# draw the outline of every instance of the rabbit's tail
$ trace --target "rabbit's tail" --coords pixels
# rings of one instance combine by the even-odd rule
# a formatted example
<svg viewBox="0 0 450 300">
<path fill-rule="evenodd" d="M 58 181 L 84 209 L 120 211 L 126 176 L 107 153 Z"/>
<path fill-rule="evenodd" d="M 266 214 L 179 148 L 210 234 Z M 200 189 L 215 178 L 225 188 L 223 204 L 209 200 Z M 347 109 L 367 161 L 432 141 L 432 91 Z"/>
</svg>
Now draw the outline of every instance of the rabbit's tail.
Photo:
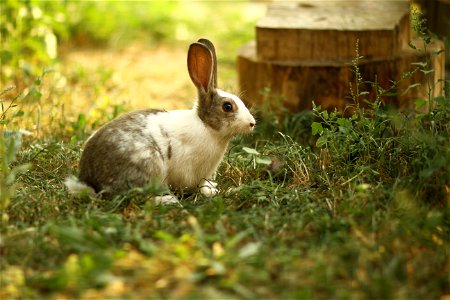
<svg viewBox="0 0 450 300">
<path fill-rule="evenodd" d="M 94 195 L 95 193 L 94 189 L 82 182 L 77 178 L 73 176 L 70 176 L 65 179 L 64 183 L 67 188 L 69 192 L 69 194 L 78 196 L 79 195 Z"/>
</svg>

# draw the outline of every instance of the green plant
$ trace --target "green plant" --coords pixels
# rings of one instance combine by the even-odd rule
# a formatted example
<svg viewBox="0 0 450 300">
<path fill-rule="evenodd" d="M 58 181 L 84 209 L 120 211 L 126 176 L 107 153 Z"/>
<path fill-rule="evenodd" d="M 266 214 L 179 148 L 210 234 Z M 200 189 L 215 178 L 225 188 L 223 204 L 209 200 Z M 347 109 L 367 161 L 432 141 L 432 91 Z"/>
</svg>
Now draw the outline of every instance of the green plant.
<svg viewBox="0 0 450 300">
<path fill-rule="evenodd" d="M 271 162 L 270 158 L 265 156 L 261 156 L 261 155 L 256 149 L 245 147 L 243 147 L 242 150 L 248 154 L 249 154 L 249 160 L 254 169 L 255 167 L 256 169 L 256 164 L 267 165 L 269 165 Z"/>
<path fill-rule="evenodd" d="M 7 223 L 9 218 L 6 211 L 15 192 L 17 185 L 16 179 L 17 175 L 29 169 L 30 165 L 28 164 L 23 164 L 15 166 L 11 166 L 15 161 L 16 163 L 17 156 L 22 144 L 22 135 L 30 134 L 25 131 L 19 131 L 11 132 L 3 131 L 0 137 L 0 160 L 1 164 L 0 169 L 0 209 L 2 228 L 4 230 L 3 226 Z"/>
<path fill-rule="evenodd" d="M 7 101 L 6 98 L 4 98 L 7 94 L 16 89 L 16 87 L 14 86 L 9 86 L 0 92 L 0 103 L 1 107 L 0 124 L 2 129 L 6 128 L 6 126 L 10 121 L 16 117 L 23 115 L 23 111 L 20 111 L 16 112 L 11 116 L 8 115 L 10 111 L 11 110 L 17 106 L 17 104 L 16 103 L 20 95 L 18 95 Z"/>
<path fill-rule="evenodd" d="M 350 98 L 354 102 L 345 109 L 351 112 L 350 117 L 339 111 L 328 112 L 313 104 L 313 110 L 316 116 L 321 121 L 316 121 L 311 124 L 312 134 L 318 137 L 316 141 L 316 146 L 325 151 L 333 162 L 326 172 L 335 172 L 344 178 L 349 174 L 357 174 L 344 182 L 347 183 L 354 181 L 363 184 L 376 178 L 382 178 L 389 181 L 398 180 L 406 187 L 411 189 L 421 198 L 428 199 L 431 195 L 435 195 L 433 203 L 443 205 L 446 201 L 446 187 L 449 183 L 448 168 L 450 164 L 450 154 L 448 150 L 449 130 L 448 126 L 450 102 L 445 96 L 433 97 L 432 81 L 428 80 L 428 103 L 430 108 L 427 113 L 417 112 L 415 118 L 391 110 L 383 104 L 381 100 L 384 95 L 393 92 L 398 83 L 393 81 L 391 89 L 384 90 L 375 83 L 371 83 L 375 88 L 377 94 L 373 103 L 366 100 L 369 93 L 361 88 L 366 83 L 359 72 L 359 60 L 358 45 L 356 45 L 356 56 L 352 63 L 353 71 L 355 75 L 355 83 L 350 86 Z M 426 75 L 431 75 L 434 71 L 422 69 L 429 66 L 428 57 L 424 63 L 414 63 L 415 68 L 412 72 L 420 71 Z M 426 44 L 430 43 L 422 28 L 420 33 Z M 407 72 L 404 77 L 409 76 L 411 72 Z"/>
<path fill-rule="evenodd" d="M 31 134 L 27 131 L 21 130 L 10 131 L 6 130 L 8 124 L 13 119 L 22 116 L 23 112 L 19 110 L 9 117 L 10 110 L 15 107 L 15 103 L 19 96 L 19 94 L 9 101 L 8 102 L 2 97 L 16 88 L 11 86 L 0 92 L 1 115 L 0 116 L 0 181 L 0 215 L 2 227 L 2 231 L 4 230 L 3 226 L 8 222 L 8 215 L 6 211 L 15 192 L 17 185 L 16 180 L 16 176 L 21 173 L 26 171 L 30 166 L 29 164 L 25 164 L 13 166 L 11 165 L 16 162 L 18 153 L 22 144 L 22 136 Z"/>
<path fill-rule="evenodd" d="M 1 2 L 0 6 L 2 13 L 0 17 L 0 39 L 2 46 L 0 53 L 0 63 L 2 66 L 0 73 L 1 82 L 16 81 L 17 85 L 22 83 L 22 80 L 27 80 L 34 77 L 40 73 L 42 68 L 50 65 L 57 56 L 58 38 L 63 38 L 66 34 L 66 27 L 63 25 L 66 17 L 64 3 L 61 1 L 52 1 L 48 2 L 36 1 L 29 1 L 7 0 Z"/>
</svg>

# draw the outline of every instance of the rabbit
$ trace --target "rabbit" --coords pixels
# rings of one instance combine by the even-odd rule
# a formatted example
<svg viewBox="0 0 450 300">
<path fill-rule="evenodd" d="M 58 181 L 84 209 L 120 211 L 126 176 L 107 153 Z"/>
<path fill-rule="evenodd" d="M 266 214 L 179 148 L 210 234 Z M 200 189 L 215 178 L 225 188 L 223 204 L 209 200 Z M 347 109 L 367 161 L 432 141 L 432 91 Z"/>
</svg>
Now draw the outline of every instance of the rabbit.
<svg viewBox="0 0 450 300">
<path fill-rule="evenodd" d="M 101 192 L 110 195 L 120 194 L 134 187 L 143 187 L 152 180 L 158 180 L 172 191 L 194 191 L 199 188 L 203 195 L 210 197 L 218 193 L 217 183 L 213 182 L 216 171 L 232 138 L 239 134 L 250 133 L 255 127 L 256 121 L 242 100 L 237 96 L 217 88 L 217 60 L 214 44 L 206 39 L 201 39 L 190 45 L 187 58 L 188 73 L 198 92 L 198 97 L 192 109 L 167 111 L 151 109 L 136 111 L 123 115 L 111 121 L 90 136 L 85 144 L 79 165 L 79 179 L 69 178 L 65 181 L 70 193 L 78 193 L 84 189 L 97 193 Z M 178 199 L 172 194 L 154 198 L 156 203 L 177 203 Z"/>
</svg>

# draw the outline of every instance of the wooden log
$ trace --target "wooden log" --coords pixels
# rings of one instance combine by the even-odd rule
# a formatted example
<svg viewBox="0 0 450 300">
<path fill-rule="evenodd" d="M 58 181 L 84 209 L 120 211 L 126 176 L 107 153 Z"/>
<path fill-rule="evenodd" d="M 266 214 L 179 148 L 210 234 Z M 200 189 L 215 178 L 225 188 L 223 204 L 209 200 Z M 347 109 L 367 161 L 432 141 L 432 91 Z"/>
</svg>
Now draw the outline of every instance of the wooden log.
<svg viewBox="0 0 450 300">
<path fill-rule="evenodd" d="M 420 4 L 427 20 L 427 25 L 430 31 L 437 34 L 441 39 L 446 39 L 450 40 L 450 0 L 422 0 L 417 2 L 421 3 Z M 448 48 L 446 51 L 446 64 L 450 69 L 450 51 Z"/>
<path fill-rule="evenodd" d="M 238 70 L 240 91 L 243 99 L 252 104 L 261 105 L 265 103 L 274 106 L 282 105 L 293 112 L 312 109 L 312 101 L 326 109 L 335 109 L 344 110 L 345 106 L 353 102 L 349 99 L 351 83 L 355 90 L 355 76 L 351 64 L 351 60 L 345 62 L 333 60 L 327 61 L 320 60 L 282 61 L 273 62 L 262 60 L 257 56 L 255 42 L 251 42 L 240 49 L 238 57 Z M 421 71 L 415 72 L 411 77 L 401 80 L 404 73 L 412 70 L 416 67 L 411 63 L 425 61 L 424 53 L 410 49 L 404 49 L 397 54 L 385 59 L 365 58 L 360 61 L 359 67 L 363 80 L 367 81 L 376 82 L 385 89 L 391 87 L 391 80 L 400 81 L 395 95 L 382 98 L 384 102 L 403 109 L 414 107 L 415 100 L 420 98 L 428 99 L 428 77 L 431 84 L 436 86 L 431 90 L 432 96 L 442 95 L 443 83 L 437 80 L 444 78 L 443 55 L 434 56 L 432 63 L 435 73 L 430 73 L 427 78 Z M 368 83 L 361 89 L 369 91 L 368 100 L 374 100 L 376 93 Z M 436 51 L 443 48 L 442 42 L 431 46 L 429 50 Z M 408 87 L 416 83 L 421 84 L 404 93 Z M 263 94 L 264 89 L 269 89 L 270 93 Z"/>
<path fill-rule="evenodd" d="M 419 2 L 426 17 L 427 21 L 427 25 L 430 30 L 438 35 L 445 36 L 450 38 L 450 0 L 421 0 Z"/>
<path fill-rule="evenodd" d="M 357 40 L 359 40 L 360 54 L 368 58 L 374 58 L 389 57 L 396 54 L 399 50 L 405 48 L 410 39 L 409 16 L 409 8 L 408 1 L 343 1 L 336 0 L 332 1 L 302 1 L 274 3 L 270 5 L 266 16 L 258 21 L 256 27 L 257 53 L 260 60 L 278 61 L 297 60 L 321 60 L 325 61 L 336 60 L 340 61 L 351 60 L 354 56 L 354 47 Z"/>
</svg>

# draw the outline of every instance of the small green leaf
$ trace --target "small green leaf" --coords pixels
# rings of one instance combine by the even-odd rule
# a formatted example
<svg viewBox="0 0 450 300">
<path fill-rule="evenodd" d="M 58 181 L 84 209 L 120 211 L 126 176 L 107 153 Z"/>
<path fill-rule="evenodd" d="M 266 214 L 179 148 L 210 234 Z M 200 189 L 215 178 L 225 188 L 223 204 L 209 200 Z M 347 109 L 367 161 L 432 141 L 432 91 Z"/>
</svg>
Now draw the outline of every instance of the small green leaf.
<svg viewBox="0 0 450 300">
<path fill-rule="evenodd" d="M 255 155 L 259 155 L 260 153 L 256 150 L 252 148 L 244 147 L 243 146 L 242 150 L 249 154 Z"/>
<path fill-rule="evenodd" d="M 323 132 L 323 128 L 322 124 L 317 122 L 313 122 L 311 125 L 312 130 L 312 134 L 315 135 L 319 134 L 320 136 Z"/>
<path fill-rule="evenodd" d="M 441 106 L 445 105 L 447 100 L 446 99 L 444 96 L 437 96 L 439 97 L 435 97 L 434 100 L 438 105 L 443 105 Z"/>
<path fill-rule="evenodd" d="M 327 140 L 326 136 L 322 136 L 320 137 L 319 137 L 316 143 L 317 148 L 318 147 L 321 147 L 327 144 Z"/>
<path fill-rule="evenodd" d="M 426 70 L 423 69 L 419 71 L 421 71 L 421 72 L 425 74 L 425 75 L 430 74 L 434 72 L 434 69 Z"/>
<path fill-rule="evenodd" d="M 418 99 L 415 101 L 415 105 L 416 109 L 419 109 L 425 106 L 428 102 L 427 100 L 423 99 Z"/>
<path fill-rule="evenodd" d="M 159 230 L 154 234 L 155 238 L 156 238 L 166 242 L 172 242 L 176 239 L 169 233 L 161 230 Z"/>
<path fill-rule="evenodd" d="M 270 165 L 272 162 L 271 158 L 269 157 L 258 157 L 255 159 L 256 163 L 266 165 Z"/>
<path fill-rule="evenodd" d="M 338 118 L 336 121 L 337 124 L 341 126 L 339 127 L 350 128 L 352 127 L 352 123 L 351 120 L 350 120 L 346 118 Z"/>
<path fill-rule="evenodd" d="M 409 47 L 416 50 L 418 48 L 411 43 L 411 42 L 412 41 L 408 42 Z"/>
<path fill-rule="evenodd" d="M 402 96 L 406 94 L 407 92 L 413 88 L 414 88 L 421 85 L 420 83 L 417 83 L 409 85 L 401 95 Z"/>
<path fill-rule="evenodd" d="M 84 114 L 80 113 L 78 116 L 76 125 L 77 125 L 78 128 L 84 128 L 87 123 L 87 120 Z"/>
<path fill-rule="evenodd" d="M 427 62 L 412 62 L 414 63 L 410 63 L 415 66 L 425 67 L 427 66 Z"/>
<path fill-rule="evenodd" d="M 246 231 L 240 231 L 229 240 L 226 243 L 225 248 L 227 249 L 231 249 L 233 248 L 240 242 L 250 234 L 250 231 L 248 230 L 244 230 Z"/>
<path fill-rule="evenodd" d="M 18 110 L 20 111 L 15 112 L 12 117 L 14 118 L 15 117 L 22 117 L 24 115 L 24 111 L 22 110 Z"/>
<path fill-rule="evenodd" d="M 238 255 L 239 258 L 246 258 L 255 255 L 258 251 L 261 245 L 260 243 L 255 242 L 251 242 L 242 247 L 239 252 Z"/>
<path fill-rule="evenodd" d="M 433 57 L 437 56 L 442 53 L 446 51 L 443 49 L 442 49 L 436 52 L 431 54 L 431 57 Z"/>
</svg>

